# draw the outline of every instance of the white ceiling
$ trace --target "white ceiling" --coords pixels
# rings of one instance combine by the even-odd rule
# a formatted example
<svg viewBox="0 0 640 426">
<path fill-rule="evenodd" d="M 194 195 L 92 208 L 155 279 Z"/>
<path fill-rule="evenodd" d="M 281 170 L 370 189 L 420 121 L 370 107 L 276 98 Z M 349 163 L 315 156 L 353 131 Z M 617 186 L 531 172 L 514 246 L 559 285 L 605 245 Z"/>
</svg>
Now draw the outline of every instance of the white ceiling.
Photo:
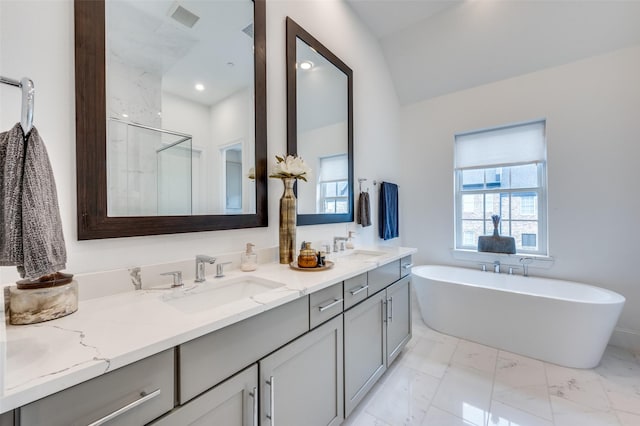
<svg viewBox="0 0 640 426">
<path fill-rule="evenodd" d="M 567 63 L 640 43 L 640 0 L 594 0 L 468 0 L 464 1 L 402 0 L 346 0 L 378 38 L 387 61 L 401 103 L 406 104 Z"/>
<path fill-rule="evenodd" d="M 121 61 L 156 74 L 161 78 L 163 91 L 206 105 L 212 105 L 240 90 L 253 85 L 253 39 L 241 30 L 253 23 L 253 3 L 249 1 L 220 1 L 180 0 L 180 5 L 200 17 L 199 21 L 190 29 L 168 16 L 176 2 L 172 0 L 112 0 L 107 3 L 107 34 L 109 54 L 119 57 Z M 204 84 L 205 91 L 196 91 L 195 83 Z"/>
</svg>

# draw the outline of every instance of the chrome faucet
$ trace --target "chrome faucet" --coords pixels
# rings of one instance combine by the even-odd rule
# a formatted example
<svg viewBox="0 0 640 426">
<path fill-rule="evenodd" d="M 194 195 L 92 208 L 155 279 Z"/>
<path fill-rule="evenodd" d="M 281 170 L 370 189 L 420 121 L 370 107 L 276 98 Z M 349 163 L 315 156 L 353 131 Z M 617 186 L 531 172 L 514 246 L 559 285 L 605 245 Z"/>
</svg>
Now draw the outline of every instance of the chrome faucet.
<svg viewBox="0 0 640 426">
<path fill-rule="evenodd" d="M 220 278 L 224 277 L 224 265 L 230 264 L 232 263 L 230 260 L 229 262 L 225 262 L 216 264 L 216 273 L 215 278 Z"/>
<path fill-rule="evenodd" d="M 345 243 L 348 239 L 349 238 L 345 237 L 334 236 L 333 241 L 333 251 L 336 252 L 340 251 L 344 251 L 345 247 L 344 245 Z M 342 242 L 339 246 L 337 241 L 341 241 Z"/>
<path fill-rule="evenodd" d="M 205 282 L 205 263 L 213 264 L 216 262 L 216 258 L 210 256 L 204 255 L 197 255 L 195 262 L 195 282 Z"/>
<path fill-rule="evenodd" d="M 129 273 L 132 285 L 133 285 L 135 290 L 140 290 L 142 289 L 142 285 L 141 268 L 139 267 L 134 267 L 130 269 L 129 268 Z"/>
<path fill-rule="evenodd" d="M 493 269 L 494 273 L 500 273 L 500 262 L 496 260 L 493 264 Z"/>
<path fill-rule="evenodd" d="M 533 258 L 529 257 L 524 257 L 519 260 L 523 267 L 523 276 L 527 277 L 528 275 L 528 266 L 533 262 Z"/>
<path fill-rule="evenodd" d="M 179 288 L 184 287 L 184 284 L 182 280 L 182 272 L 180 271 L 171 271 L 169 272 L 161 273 L 160 275 L 164 276 L 168 276 L 168 275 L 172 276 L 172 283 L 171 288 Z"/>
</svg>

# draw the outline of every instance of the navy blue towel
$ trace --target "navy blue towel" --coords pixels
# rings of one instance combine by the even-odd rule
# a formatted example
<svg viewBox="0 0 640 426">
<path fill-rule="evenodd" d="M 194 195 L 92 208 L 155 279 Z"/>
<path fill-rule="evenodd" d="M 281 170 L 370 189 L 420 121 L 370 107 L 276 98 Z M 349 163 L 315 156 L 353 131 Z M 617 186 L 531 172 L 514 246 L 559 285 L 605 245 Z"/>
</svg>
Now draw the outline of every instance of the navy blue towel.
<svg viewBox="0 0 640 426">
<path fill-rule="evenodd" d="M 379 236 L 384 240 L 395 238 L 399 236 L 399 225 L 398 212 L 399 208 L 398 197 L 398 186 L 395 184 L 386 182 L 382 182 L 380 190 L 379 211 Z"/>
</svg>

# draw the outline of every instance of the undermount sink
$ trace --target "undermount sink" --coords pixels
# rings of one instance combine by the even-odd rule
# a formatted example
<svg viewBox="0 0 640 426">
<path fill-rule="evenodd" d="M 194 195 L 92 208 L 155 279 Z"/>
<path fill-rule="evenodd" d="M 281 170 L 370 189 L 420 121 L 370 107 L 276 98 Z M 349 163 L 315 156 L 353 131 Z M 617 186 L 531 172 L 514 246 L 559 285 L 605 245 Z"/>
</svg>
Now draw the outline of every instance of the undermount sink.
<svg viewBox="0 0 640 426">
<path fill-rule="evenodd" d="M 284 286 L 284 284 L 252 276 L 241 276 L 232 278 L 219 280 L 213 279 L 208 280 L 195 286 L 187 286 L 183 289 L 174 290 L 171 294 L 167 294 L 163 296 L 163 300 L 170 305 L 182 311 L 191 313 L 203 311 L 249 298 L 269 291 Z"/>
<path fill-rule="evenodd" d="M 381 251 L 377 251 L 361 250 L 357 249 L 355 250 L 349 250 L 343 253 L 339 253 L 336 258 L 339 261 L 352 261 L 361 262 L 372 261 L 381 256 L 385 255 L 386 253 Z"/>
</svg>

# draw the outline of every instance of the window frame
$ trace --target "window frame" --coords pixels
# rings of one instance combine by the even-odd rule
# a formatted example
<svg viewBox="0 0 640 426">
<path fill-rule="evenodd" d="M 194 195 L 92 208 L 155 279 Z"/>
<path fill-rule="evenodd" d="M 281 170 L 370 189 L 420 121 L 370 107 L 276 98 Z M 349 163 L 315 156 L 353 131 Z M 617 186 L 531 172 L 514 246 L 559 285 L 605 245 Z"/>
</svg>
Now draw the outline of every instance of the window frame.
<svg viewBox="0 0 640 426">
<path fill-rule="evenodd" d="M 548 215 L 547 204 L 548 200 L 547 173 L 547 160 L 545 151 L 545 159 L 541 161 L 535 161 L 523 163 L 501 164 L 488 164 L 480 167 L 458 168 L 454 167 L 454 244 L 455 250 L 477 251 L 477 241 L 472 245 L 464 245 L 463 217 L 464 209 L 463 195 L 472 194 L 483 194 L 483 221 L 486 227 L 486 207 L 485 194 L 499 194 L 508 193 L 510 201 L 514 194 L 528 192 L 537 194 L 538 239 L 537 250 L 528 250 L 523 247 L 516 250 L 516 254 L 539 256 L 549 256 L 548 241 Z M 487 186 L 486 173 L 483 173 L 483 183 L 482 188 L 462 190 L 462 172 L 468 170 L 482 170 L 526 165 L 535 164 L 538 170 L 537 175 L 538 180 L 537 187 L 531 187 L 511 188 L 511 178 L 509 182 L 509 188 L 492 188 Z M 509 219 L 509 227 L 514 222 L 527 221 L 522 219 Z M 511 125 L 497 127 L 489 130 L 498 130 L 505 127 L 517 127 L 517 125 Z M 546 120 L 539 120 L 544 122 L 545 126 L 543 137 L 546 139 Z M 485 229 L 484 235 L 490 235 L 490 230 Z M 507 234 L 511 236 L 511 228 Z M 532 122 L 521 123 L 527 125 Z"/>
<path fill-rule="evenodd" d="M 339 201 L 346 201 L 348 210 L 349 196 L 349 185 L 348 176 L 343 178 L 335 179 L 323 180 L 322 173 L 319 172 L 317 182 L 317 195 L 318 193 L 317 202 L 317 211 L 325 211 L 324 208 L 325 202 L 332 202 L 335 208 Z M 318 160 L 318 170 L 322 170 L 322 161 L 338 158 L 344 158 L 347 163 L 348 161 L 348 154 L 334 154 L 321 157 Z M 336 184 L 336 196 L 326 196 L 327 192 L 325 190 L 325 184 Z M 339 185 L 344 182 L 347 189 L 347 195 L 343 196 L 337 196 Z M 337 213 L 338 214 L 345 214 L 349 211 L 341 213 Z M 335 212 L 330 214 L 336 214 Z"/>
</svg>

